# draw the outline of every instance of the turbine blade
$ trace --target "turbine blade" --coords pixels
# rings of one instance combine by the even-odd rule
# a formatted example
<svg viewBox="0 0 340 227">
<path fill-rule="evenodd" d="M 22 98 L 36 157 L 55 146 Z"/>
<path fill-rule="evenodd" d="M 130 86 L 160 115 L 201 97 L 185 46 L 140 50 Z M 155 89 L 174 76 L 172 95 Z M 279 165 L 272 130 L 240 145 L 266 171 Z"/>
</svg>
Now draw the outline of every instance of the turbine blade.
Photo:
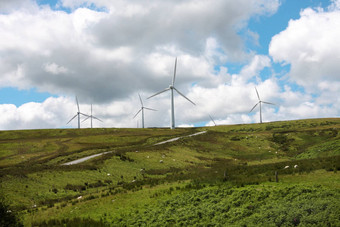
<svg viewBox="0 0 340 227">
<path fill-rule="evenodd" d="M 259 94 L 256 88 L 255 86 L 255 88 L 259 102 L 260 100 L 261 102 Z"/>
<path fill-rule="evenodd" d="M 92 116 L 92 118 L 100 121 L 103 122 L 102 120 L 94 116 Z"/>
<path fill-rule="evenodd" d="M 80 112 L 78 113 L 86 117 L 92 117 L 88 115 Z"/>
<path fill-rule="evenodd" d="M 80 112 L 79 103 L 76 95 L 76 100 L 78 111 L 79 112 Z"/>
<path fill-rule="evenodd" d="M 253 111 L 252 110 L 259 104 L 259 102 L 256 104 L 255 105 L 249 112 L 249 113 Z"/>
<path fill-rule="evenodd" d="M 155 94 L 147 98 L 148 99 L 149 99 L 160 94 L 169 90 L 170 90 L 170 88 L 166 88 L 166 89 Z"/>
<path fill-rule="evenodd" d="M 216 124 L 214 120 L 213 119 L 209 113 L 210 120 L 211 119 L 212 120 L 215 126 L 216 126 Z"/>
<path fill-rule="evenodd" d="M 268 102 L 262 101 L 262 103 L 273 105 L 277 105 L 276 104 Z"/>
<path fill-rule="evenodd" d="M 134 116 L 133 119 L 142 111 L 142 107 Z"/>
<path fill-rule="evenodd" d="M 143 104 L 142 99 L 139 93 L 138 93 L 141 104 L 142 108 L 143 106 Z"/>
<path fill-rule="evenodd" d="M 70 119 L 67 123 L 67 124 L 71 122 L 72 120 L 78 116 L 78 114 L 75 115 L 75 116 Z"/>
<path fill-rule="evenodd" d="M 81 122 L 83 122 L 89 119 L 90 117 L 90 116 L 86 118 Z"/>
<path fill-rule="evenodd" d="M 174 86 L 175 81 L 176 77 L 176 73 L 177 63 L 177 56 L 175 60 L 174 74 L 172 82 L 172 86 Z"/>
<path fill-rule="evenodd" d="M 179 94 L 190 102 L 194 105 L 196 105 L 196 104 L 184 95 L 180 92 L 174 87 L 174 88 L 178 94 Z"/>
<path fill-rule="evenodd" d="M 151 108 L 143 107 L 143 108 L 148 110 L 157 111 L 157 110 Z"/>
</svg>

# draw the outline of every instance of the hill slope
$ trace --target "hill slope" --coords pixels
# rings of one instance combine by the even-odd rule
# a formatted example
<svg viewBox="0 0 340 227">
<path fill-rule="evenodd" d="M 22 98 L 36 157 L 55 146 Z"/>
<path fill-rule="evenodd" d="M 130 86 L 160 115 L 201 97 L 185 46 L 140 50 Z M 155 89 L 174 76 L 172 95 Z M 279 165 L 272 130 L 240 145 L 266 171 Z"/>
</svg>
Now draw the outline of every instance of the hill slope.
<svg viewBox="0 0 340 227">
<path fill-rule="evenodd" d="M 63 223 L 84 223 L 88 226 L 109 225 L 157 225 L 168 224 L 183 225 L 202 224 L 241 225 L 246 224 L 285 225 L 314 224 L 322 221 L 331 225 L 339 224 L 340 167 L 340 119 L 318 119 L 257 124 L 178 129 L 70 129 L 7 131 L 0 131 L 0 168 L 2 204 L 4 217 L 16 215 L 24 225 L 59 225 Z M 62 164 L 95 154 L 103 154 L 79 164 L 66 166 Z M 157 143 L 182 136 L 187 136 L 168 143 L 156 145 Z M 192 134 L 203 131 L 207 133 L 187 137 Z"/>
</svg>

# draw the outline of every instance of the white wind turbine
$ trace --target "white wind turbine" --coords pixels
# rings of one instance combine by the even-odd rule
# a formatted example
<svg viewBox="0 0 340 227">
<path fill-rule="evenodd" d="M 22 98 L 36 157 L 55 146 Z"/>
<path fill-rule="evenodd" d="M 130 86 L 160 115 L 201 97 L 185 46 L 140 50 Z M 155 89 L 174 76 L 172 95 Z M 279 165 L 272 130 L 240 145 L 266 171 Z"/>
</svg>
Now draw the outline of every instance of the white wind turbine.
<svg viewBox="0 0 340 227">
<path fill-rule="evenodd" d="M 88 117 L 89 117 L 89 116 L 85 114 L 80 112 L 80 110 L 78 100 L 76 95 L 76 101 L 78 110 L 77 114 L 68 121 L 67 124 L 71 122 L 72 120 L 78 116 L 78 129 L 80 129 L 80 115 L 82 115 Z"/>
<path fill-rule="evenodd" d="M 175 128 L 175 124 L 174 107 L 174 90 L 183 97 L 193 104 L 196 105 L 196 104 L 189 99 L 176 89 L 174 86 L 176 74 L 177 58 L 175 60 L 174 75 L 172 80 L 172 84 L 167 88 L 162 91 L 159 92 L 149 97 L 148 98 L 148 99 L 155 96 L 167 91 L 170 90 L 171 94 L 171 104 L 170 102 L 171 110 L 171 117 L 170 128 L 173 129 Z"/>
<path fill-rule="evenodd" d="M 141 96 L 140 97 L 140 93 L 139 95 L 138 93 L 141 104 L 141 107 L 138 112 L 137 112 L 133 118 L 134 119 L 141 111 L 142 113 L 142 128 L 144 128 L 144 109 L 155 111 L 157 111 L 157 110 L 146 107 L 144 107 Z M 138 128 L 138 125 L 137 126 Z"/>
<path fill-rule="evenodd" d="M 259 104 L 260 110 L 260 123 L 262 123 L 262 109 L 261 105 L 262 103 L 266 104 L 275 105 L 274 103 L 266 102 L 261 100 L 258 92 L 256 88 L 255 86 L 255 88 L 257 95 L 259 101 L 255 105 L 250 111 L 249 113 L 253 111 L 252 110 Z"/>
<path fill-rule="evenodd" d="M 210 119 L 211 119 L 214 124 L 214 126 L 217 126 L 211 115 L 209 114 Z"/>
<path fill-rule="evenodd" d="M 95 119 L 99 121 L 103 122 L 103 121 L 96 117 L 92 115 L 92 102 L 91 105 L 91 115 L 87 117 L 87 118 L 82 121 L 83 122 L 89 119 L 90 117 L 91 121 L 91 128 L 93 128 L 93 122 L 92 124 L 93 119 Z"/>
</svg>

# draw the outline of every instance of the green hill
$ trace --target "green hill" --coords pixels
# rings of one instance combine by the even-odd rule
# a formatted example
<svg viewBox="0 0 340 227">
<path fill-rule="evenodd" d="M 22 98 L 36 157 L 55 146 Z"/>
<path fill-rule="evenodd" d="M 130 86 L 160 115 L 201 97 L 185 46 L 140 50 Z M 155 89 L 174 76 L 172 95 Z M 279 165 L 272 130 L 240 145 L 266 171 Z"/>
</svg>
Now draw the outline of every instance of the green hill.
<svg viewBox="0 0 340 227">
<path fill-rule="evenodd" d="M 0 167 L 1 187 L 0 226 L 12 225 L 37 226 L 59 226 L 65 224 L 69 226 L 153 226 L 175 225 L 228 226 L 304 226 L 308 225 L 325 226 L 340 226 L 340 220 L 340 122 L 340 118 L 276 122 L 260 124 L 231 125 L 196 128 L 182 128 L 173 130 L 161 128 L 145 129 L 68 129 L 0 131 Z M 100 155 L 78 164 L 68 165 L 63 164 L 96 154 Z M 167 143 L 155 144 L 178 137 L 182 137 Z"/>
</svg>

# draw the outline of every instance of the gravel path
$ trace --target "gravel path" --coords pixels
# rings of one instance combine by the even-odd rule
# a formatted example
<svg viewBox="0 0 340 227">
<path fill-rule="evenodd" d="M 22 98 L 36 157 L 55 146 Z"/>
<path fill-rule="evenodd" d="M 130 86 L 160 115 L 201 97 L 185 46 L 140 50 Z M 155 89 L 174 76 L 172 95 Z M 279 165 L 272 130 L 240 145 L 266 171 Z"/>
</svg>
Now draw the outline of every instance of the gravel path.
<svg viewBox="0 0 340 227">
<path fill-rule="evenodd" d="M 164 141 L 154 144 L 155 145 L 159 145 L 175 141 L 182 138 L 195 136 L 206 133 L 208 131 L 201 131 L 203 132 L 199 132 L 186 136 L 179 137 L 167 140 L 168 141 Z"/>
<path fill-rule="evenodd" d="M 112 151 L 107 151 L 109 152 L 105 152 L 97 154 L 96 154 L 82 158 L 72 161 L 62 164 L 60 165 L 72 165 L 81 163 L 93 158 L 109 153 L 112 153 Z M 200 131 L 202 132 L 198 132 L 187 136 L 184 136 L 178 137 L 164 141 L 154 144 L 154 146 L 163 144 L 175 141 L 182 138 L 195 136 L 206 133 L 208 131 Z"/>
<path fill-rule="evenodd" d="M 63 165 L 71 165 L 78 164 L 93 158 L 96 157 L 109 153 L 113 152 L 111 151 L 107 152 L 105 152 L 97 154 L 96 154 L 82 158 L 69 162 L 62 164 Z"/>
</svg>

